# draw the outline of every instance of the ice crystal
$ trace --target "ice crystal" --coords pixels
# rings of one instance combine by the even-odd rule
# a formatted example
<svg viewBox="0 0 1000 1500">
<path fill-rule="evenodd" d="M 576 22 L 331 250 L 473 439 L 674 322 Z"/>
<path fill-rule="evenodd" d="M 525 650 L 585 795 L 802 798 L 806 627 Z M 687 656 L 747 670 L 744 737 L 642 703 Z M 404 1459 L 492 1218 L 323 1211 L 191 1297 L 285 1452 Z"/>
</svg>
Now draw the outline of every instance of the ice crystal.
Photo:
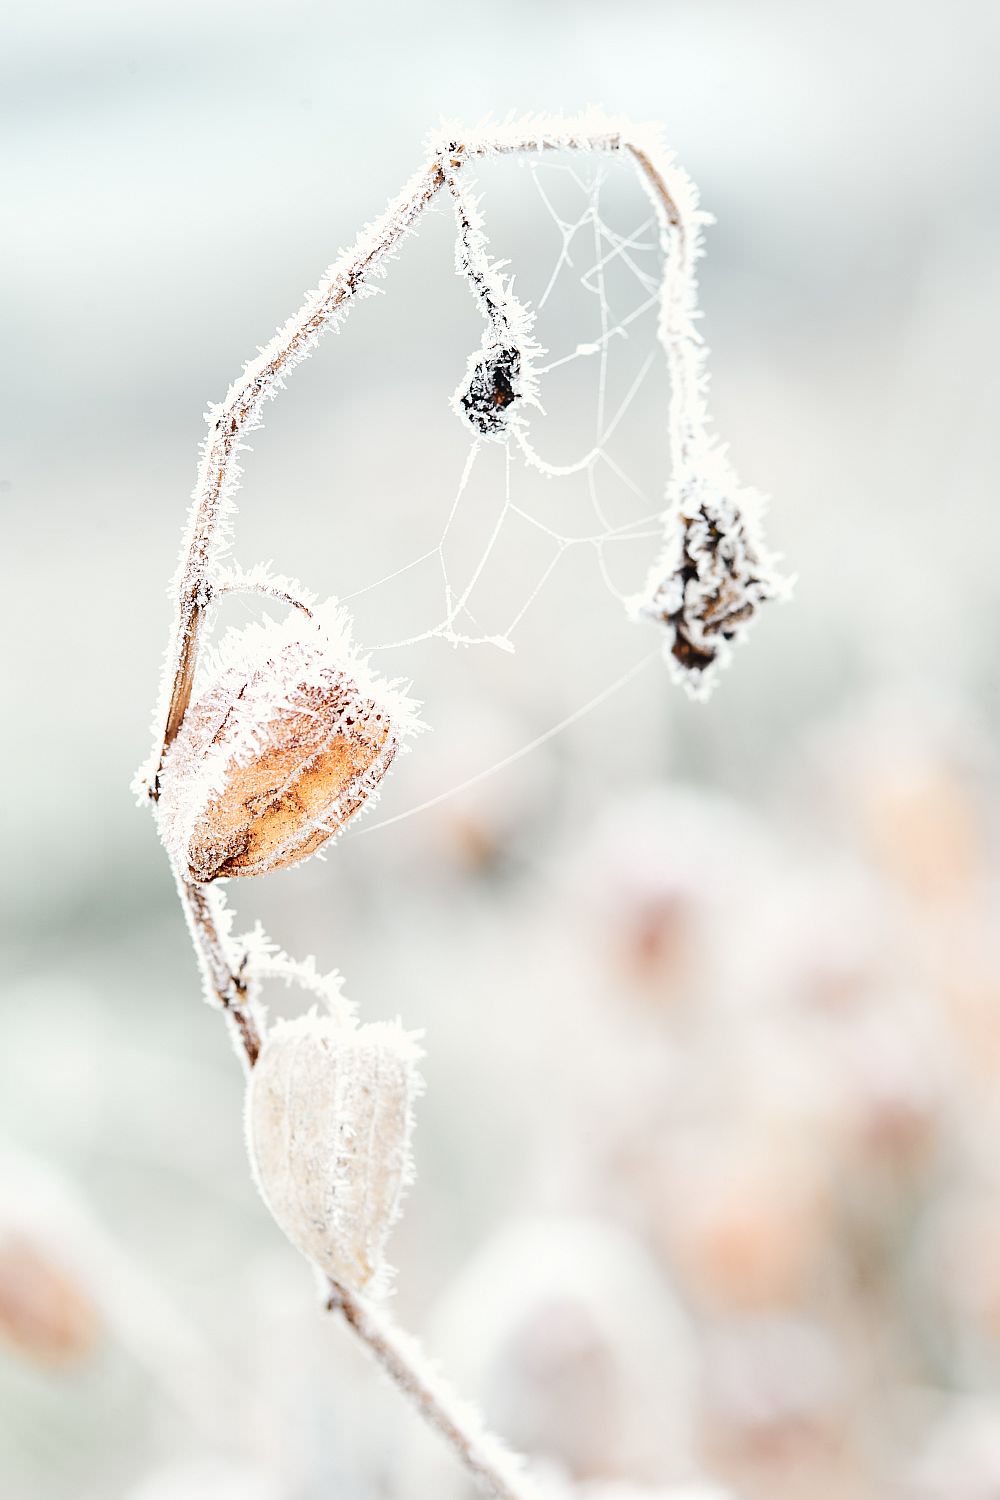
<svg viewBox="0 0 1000 1500">
<path fill-rule="evenodd" d="M 296 579 L 274 572 L 272 562 L 254 564 L 251 568 L 243 568 L 235 563 L 230 563 L 223 569 L 217 569 L 213 575 L 211 589 L 213 598 L 235 593 L 247 593 L 258 594 L 287 604 L 291 604 L 308 613 L 316 602 L 316 595 Z"/>
<path fill-rule="evenodd" d="M 344 1027 L 354 1023 L 356 1007 L 343 994 L 343 979 L 338 970 L 321 973 L 312 954 L 303 959 L 294 959 L 268 936 L 258 920 L 249 931 L 233 938 L 233 952 L 239 974 L 253 1000 L 257 1000 L 263 983 L 268 980 L 281 982 L 287 987 L 295 986 L 321 1003 L 326 1013 Z"/>
</svg>

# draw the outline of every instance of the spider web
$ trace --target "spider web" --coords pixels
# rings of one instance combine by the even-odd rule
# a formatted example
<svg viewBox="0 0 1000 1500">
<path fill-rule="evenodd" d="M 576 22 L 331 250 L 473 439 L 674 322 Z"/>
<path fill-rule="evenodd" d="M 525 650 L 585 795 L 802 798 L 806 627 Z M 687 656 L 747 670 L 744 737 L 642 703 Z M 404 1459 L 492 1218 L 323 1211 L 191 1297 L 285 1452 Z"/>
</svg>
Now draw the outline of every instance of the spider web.
<svg viewBox="0 0 1000 1500">
<path fill-rule="evenodd" d="M 417 300 L 434 317 L 403 363 L 395 351 L 378 370 L 377 398 L 335 443 L 342 487 L 351 482 L 342 458 L 356 432 L 363 434 L 364 460 L 353 484 L 383 508 L 350 506 L 361 532 L 346 540 L 336 495 L 327 493 L 301 535 L 314 558 L 330 515 L 337 510 L 339 531 L 328 540 L 341 577 L 318 628 L 357 663 L 346 616 L 371 597 L 380 600 L 360 637 L 377 659 L 430 642 L 511 652 L 545 587 L 581 553 L 592 562 L 609 600 L 662 626 L 665 659 L 690 696 L 705 698 L 764 601 L 788 595 L 757 530 L 761 496 L 741 485 L 709 428 L 694 271 L 704 221 L 693 185 L 672 162 L 655 132 L 636 141 L 619 129 L 584 133 L 529 120 L 492 134 L 471 153 L 481 167 L 510 165 L 510 152 L 529 179 L 553 248 L 540 286 L 533 288 L 542 239 L 507 260 L 495 260 L 459 143 L 437 142 L 430 165 L 332 267 L 213 412 L 177 580 L 181 609 L 156 714 L 152 777 L 161 764 L 177 690 L 184 687 L 185 612 L 234 594 L 262 594 L 311 614 L 312 596 L 265 565 L 222 567 L 241 470 L 239 433 L 260 427 L 260 409 L 327 326 L 338 325 L 348 301 L 381 291 L 375 280 L 433 193 L 454 209 L 455 265 L 480 316 L 480 339 L 450 404 L 466 439 L 444 521 L 434 543 L 362 587 L 347 581 L 343 565 L 351 558 L 363 578 L 377 548 L 405 558 L 414 520 L 423 521 L 441 490 L 440 462 L 458 441 L 427 436 L 447 411 L 431 375 L 450 330 L 433 296 Z M 434 579 L 435 602 L 426 617 L 394 638 L 381 635 L 400 624 L 401 579 L 421 569 Z M 638 166 L 645 206 L 623 230 L 606 206 L 613 162 L 618 180 Z M 397 466 L 391 485 L 419 498 L 409 515 L 377 493 L 386 454 Z M 589 659 L 606 657 L 607 631 L 591 629 Z M 594 610 L 581 591 L 570 607 L 575 626 Z M 669 396 L 648 393 L 654 371 L 671 376 Z M 528 263 L 529 296 L 504 272 Z M 640 476 L 661 474 L 669 451 L 670 488 Z M 353 365 L 343 388 L 353 395 L 360 365 Z M 354 346 L 362 369 L 375 346 Z M 151 784 L 145 768 L 135 783 L 141 796 Z M 523 155 L 528 126 L 537 156 Z M 547 315 L 572 290 L 560 318 Z M 643 422 L 633 420 L 641 396 Z"/>
<path fill-rule="evenodd" d="M 399 671 L 393 654 L 435 639 L 457 647 L 517 651 L 521 628 L 570 554 L 591 556 L 600 582 L 625 616 L 646 578 L 664 533 L 664 484 L 667 449 L 663 352 L 655 337 L 664 264 L 657 220 L 624 162 L 615 158 L 568 156 L 503 163 L 520 193 L 519 219 L 528 242 L 513 258 L 519 293 L 525 279 L 537 293 L 527 305 L 540 347 L 531 371 L 538 383 L 538 399 L 512 422 L 501 440 L 471 432 L 438 540 L 402 566 L 337 598 L 348 609 L 419 570 L 435 579 L 431 622 L 394 638 L 364 640 L 379 667 Z M 360 837 L 414 816 L 497 774 L 585 717 L 623 688 L 662 651 L 658 643 L 605 685 L 513 752 L 409 809 L 353 828 L 348 836 Z M 474 548 L 459 533 L 468 508 L 491 520 L 485 538 Z M 531 569 L 493 564 L 512 529 L 524 539 L 511 550 L 519 561 L 530 556 Z M 641 399 L 657 416 L 637 434 L 633 417 Z M 535 212 L 524 212 L 525 189 L 534 196 Z M 650 393 L 651 378 L 658 370 L 661 387 Z"/>
<path fill-rule="evenodd" d="M 350 827 L 352 838 L 409 818 L 496 774 L 590 714 L 663 652 L 660 637 L 636 660 L 628 617 L 663 543 L 669 441 L 667 368 L 657 331 L 664 271 L 660 223 L 630 164 L 619 155 L 548 152 L 479 163 L 488 186 L 478 265 L 529 368 L 510 420 L 498 433 L 483 433 L 464 417 L 458 389 L 449 409 L 439 371 L 456 369 L 450 347 L 420 370 L 419 386 L 401 403 L 392 388 L 381 398 L 397 417 L 415 395 L 417 417 L 368 467 L 377 414 L 360 381 L 347 389 L 369 403 L 346 434 L 357 436 L 365 494 L 379 497 L 385 519 L 373 526 L 370 507 L 354 501 L 344 508 L 318 466 L 308 528 L 310 555 L 325 553 L 336 561 L 335 605 L 353 615 L 355 639 L 384 678 L 413 677 L 418 698 L 441 687 L 440 645 L 500 661 L 527 646 L 528 660 L 512 664 L 511 688 L 518 696 L 546 676 L 539 649 L 561 681 L 536 734 L 484 769 L 458 765 L 450 786 L 405 811 Z M 480 223 L 474 185 L 464 183 L 454 218 L 444 191 L 435 216 L 458 241 L 457 319 L 433 295 L 423 301 L 433 333 L 481 347 L 470 356 L 470 369 L 497 334 L 461 253 L 463 214 Z M 379 316 L 385 316 L 386 351 L 400 344 L 400 291 L 393 286 L 349 326 L 348 362 L 380 369 Z M 276 576 L 267 565 L 245 571 L 230 562 L 215 594 L 265 593 L 280 602 L 315 601 L 295 580 Z M 304 449 L 301 428 L 292 428 L 269 457 L 276 425 L 270 420 L 253 471 L 263 493 L 275 493 L 268 460 L 289 486 L 281 463 Z M 418 476 L 409 511 L 393 493 L 401 458 Z M 352 483 L 347 444 L 337 434 L 337 490 Z M 562 654 L 553 644 L 553 619 L 573 618 L 573 634 Z M 395 555 L 405 560 L 371 580 L 370 566 Z M 502 677 L 490 668 L 493 696 L 503 700 Z M 421 344 L 421 331 L 403 327 L 407 345 Z M 457 668 L 459 700 L 473 683 Z M 421 247 L 439 267 L 440 245 Z M 215 670 L 208 652 L 199 677 Z M 270 502 L 263 522 L 274 525 Z"/>
<path fill-rule="evenodd" d="M 430 626 L 398 638 L 365 643 L 373 650 L 389 652 L 438 637 L 455 646 L 492 646 L 513 652 L 517 630 L 571 550 L 591 549 L 607 589 L 626 609 L 648 570 L 650 558 L 663 533 L 663 500 L 651 494 L 629 471 L 612 444 L 662 353 L 653 340 L 663 266 L 655 215 L 648 212 L 632 230 L 618 231 L 602 213 L 602 196 L 610 174 L 622 175 L 622 164 L 597 158 L 544 163 L 529 157 L 526 165 L 532 186 L 559 242 L 554 264 L 532 309 L 539 334 L 546 335 L 544 314 L 565 281 L 572 281 L 588 302 L 573 319 L 573 332 L 591 335 L 567 344 L 567 327 L 556 330 L 559 341 L 532 365 L 540 386 L 540 406 L 513 422 L 503 440 L 499 508 L 479 556 L 456 564 L 450 546 L 463 505 L 467 503 L 496 440 L 473 434 L 438 542 L 405 565 L 339 599 L 348 605 L 421 566 L 434 565 L 440 574 L 440 615 Z M 544 539 L 549 555 L 509 616 L 491 620 L 477 608 L 485 574 L 504 532 L 516 520 Z M 546 451 L 546 378 L 571 366 L 590 366 L 590 418 L 581 410 L 572 423 L 576 451 L 564 456 Z M 625 589 L 615 577 L 608 554 L 630 543 L 646 543 L 645 561 Z M 616 346 L 632 342 L 639 331 L 644 333 L 642 358 L 625 380 L 613 380 Z M 540 492 L 521 494 L 524 469 L 548 481 Z M 573 494 L 569 508 L 564 494 L 554 505 L 550 487 L 557 481 Z M 614 482 L 616 516 L 603 492 L 609 479 Z M 552 178 L 561 179 L 561 202 L 552 189 Z M 612 268 L 619 273 L 613 293 L 608 280 Z M 557 510 L 574 523 L 554 520 Z"/>
<path fill-rule="evenodd" d="M 265 700 L 246 714 L 247 741 L 287 705 L 285 677 L 257 670 L 287 650 L 300 673 L 333 661 L 407 733 L 415 710 L 399 672 L 414 676 L 420 696 L 440 683 L 440 652 L 428 677 L 415 668 L 447 645 L 447 656 L 501 661 L 528 644 L 509 681 L 531 684 L 545 729 L 499 759 L 407 808 L 348 831 L 351 839 L 413 817 L 521 760 L 618 693 L 661 653 L 692 696 L 704 696 L 762 601 L 783 596 L 744 509 L 758 497 L 740 485 L 706 425 L 704 351 L 698 332 L 694 273 L 702 222 L 695 189 L 654 136 L 544 128 L 528 121 L 540 155 L 522 155 L 525 124 L 491 135 L 477 168 L 491 177 L 489 238 L 458 146 L 436 144 L 430 166 L 336 262 L 212 413 L 176 584 L 181 607 L 155 718 L 153 756 L 136 778 L 137 795 L 148 795 L 165 763 L 163 750 L 196 610 L 254 593 L 284 607 L 284 621 L 262 620 L 196 655 L 194 698 L 223 670 L 246 685 L 260 681 Z M 326 604 L 264 563 L 245 571 L 227 557 L 244 434 L 261 427 L 261 408 L 327 327 L 341 327 L 340 305 L 383 290 L 375 283 L 426 198 L 430 180 L 439 210 L 451 197 L 459 287 L 480 337 L 449 407 L 437 379 L 456 329 L 434 294 L 418 298 L 416 317 L 397 302 L 380 352 L 377 307 L 342 331 L 336 418 L 326 403 L 283 403 L 284 435 L 269 421 L 254 469 L 266 497 L 264 522 L 313 489 L 306 526 L 284 525 L 282 543 L 332 558 L 339 578 Z M 338 1005 L 337 985 L 285 958 L 259 928 L 237 941 L 220 891 L 213 885 L 206 898 L 219 949 L 199 945 L 209 999 L 222 993 L 215 969 L 288 980 Z M 616 619 L 627 637 L 639 600 L 642 614 L 667 631 L 640 659 L 611 640 Z M 615 770 L 654 698 L 644 694 L 609 724 Z M 316 422 L 333 427 L 334 469 L 322 459 L 293 473 L 282 460 L 312 452 Z M 466 684 L 492 704 L 500 674 L 491 668 Z M 561 600 L 560 630 L 536 605 L 547 588 Z M 476 700 L 461 692 L 461 729 L 476 725 Z M 510 185 L 506 224 L 493 196 L 503 176 Z M 437 538 L 408 555 L 421 526 Z M 427 585 L 410 623 L 418 575 Z M 369 582 L 380 562 L 407 559 Z M 442 488 L 442 465 L 454 457 L 454 471 Z M 204 778 L 225 770 L 221 751 Z M 523 212 L 529 198 L 545 232 Z M 378 378 L 361 397 L 365 369 Z M 338 504 L 351 491 L 369 503 Z"/>
</svg>

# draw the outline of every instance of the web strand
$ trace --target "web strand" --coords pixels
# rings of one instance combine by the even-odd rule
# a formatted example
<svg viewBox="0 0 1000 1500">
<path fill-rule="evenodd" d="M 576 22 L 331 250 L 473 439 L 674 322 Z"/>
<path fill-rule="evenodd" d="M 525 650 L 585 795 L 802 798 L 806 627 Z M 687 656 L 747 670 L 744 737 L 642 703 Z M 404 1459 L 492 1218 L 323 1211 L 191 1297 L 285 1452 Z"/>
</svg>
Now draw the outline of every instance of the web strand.
<svg viewBox="0 0 1000 1500">
<path fill-rule="evenodd" d="M 655 649 L 629 668 L 609 685 L 593 696 L 568 715 L 521 747 L 497 762 L 417 805 L 400 813 L 373 823 L 362 823 L 351 832 L 350 837 L 359 838 L 402 822 L 432 809 L 501 772 L 564 732 L 609 700 L 640 674 L 661 652 Z"/>
<path fill-rule="evenodd" d="M 582 451 L 559 460 L 535 446 L 533 433 L 546 431 L 545 408 L 513 422 L 502 443 L 503 482 L 493 525 L 475 557 L 457 563 L 450 554 L 456 526 L 465 505 L 479 502 L 489 480 L 482 463 L 484 439 L 473 435 L 439 539 L 415 559 L 343 597 L 342 602 L 354 601 L 425 565 L 435 567 L 440 581 L 440 603 L 430 625 L 395 639 L 377 641 L 371 650 L 391 652 L 439 638 L 453 646 L 491 646 L 507 651 L 515 650 L 514 636 L 569 552 L 585 547 L 596 555 L 599 575 L 613 597 L 624 603 L 640 587 L 646 568 L 634 578 L 634 587 L 626 593 L 615 584 L 606 550 L 628 542 L 654 541 L 663 535 L 663 501 L 647 494 L 609 447 L 638 399 L 656 361 L 655 318 L 662 279 L 662 254 L 655 231 L 656 220 L 642 201 L 636 204 L 638 223 L 625 233 L 617 232 L 602 216 L 602 195 L 613 164 L 596 160 L 574 163 L 528 159 L 528 180 L 534 185 L 541 214 L 558 232 L 554 265 L 543 286 L 534 312 L 541 313 L 567 281 L 593 305 L 586 337 L 569 350 L 538 359 L 536 376 L 567 375 L 567 367 L 593 365 L 593 437 Z M 512 590 L 514 609 L 506 619 L 480 624 L 477 602 L 481 585 L 511 524 L 527 524 L 553 544 L 525 590 Z M 484 256 L 475 278 L 491 336 L 503 338 L 493 293 L 499 270 Z M 575 480 L 581 525 L 575 533 L 551 520 L 549 481 L 568 494 Z M 644 326 L 650 344 L 629 384 L 618 378 L 612 405 L 610 376 L 619 358 Z M 464 255 L 476 255 L 477 204 L 453 183 Z M 608 481 L 620 499 L 638 502 L 641 514 L 624 523 L 611 516 Z M 627 272 L 628 302 L 613 308 L 607 279 L 612 270 Z M 526 469 L 545 477 L 544 496 L 521 496 L 520 477 Z M 557 206 L 557 186 L 571 201 L 568 207 Z"/>
</svg>

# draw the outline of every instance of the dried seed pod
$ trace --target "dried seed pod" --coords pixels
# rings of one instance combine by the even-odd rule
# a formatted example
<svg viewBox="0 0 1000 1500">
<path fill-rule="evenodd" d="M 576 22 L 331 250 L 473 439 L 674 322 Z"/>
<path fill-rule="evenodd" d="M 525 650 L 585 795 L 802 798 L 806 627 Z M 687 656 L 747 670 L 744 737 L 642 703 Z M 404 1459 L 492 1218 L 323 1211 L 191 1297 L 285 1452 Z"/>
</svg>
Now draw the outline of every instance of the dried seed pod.
<svg viewBox="0 0 1000 1500">
<path fill-rule="evenodd" d="M 739 504 L 712 484 L 693 480 L 683 489 L 679 508 L 680 536 L 655 578 L 648 598 L 640 612 L 665 626 L 669 635 L 669 652 L 676 675 L 693 697 L 705 697 L 713 685 L 715 673 L 728 659 L 731 643 L 741 639 L 763 602 L 783 597 L 786 587 L 774 573 Z"/>
<path fill-rule="evenodd" d="M 472 357 L 465 381 L 456 393 L 455 406 L 479 436 L 498 437 L 505 433 L 511 408 L 521 395 L 521 356 L 517 347 L 493 347 Z"/>
<path fill-rule="evenodd" d="M 55 1262 L 39 1244 L 20 1233 L 10 1232 L 0 1239 L 0 1337 L 36 1364 L 48 1366 L 76 1363 L 91 1353 L 97 1339 L 100 1321 L 95 1305 L 81 1283 L 67 1269 Z"/>
<path fill-rule="evenodd" d="M 298 1249 L 337 1282 L 355 1291 L 363 1288 L 385 1268 L 384 1251 L 389 1231 L 398 1217 L 403 1189 L 412 1179 L 410 1144 L 413 1100 L 420 1087 L 414 1043 L 398 1024 L 373 1024 L 353 1029 L 312 1013 L 298 1020 L 278 1023 L 269 1034 L 247 1087 L 247 1137 L 251 1162 L 261 1194 L 279 1226 Z"/>
<path fill-rule="evenodd" d="M 369 801 L 395 757 L 400 737 L 388 709 L 362 690 L 320 644 L 293 638 L 256 663 L 240 663 L 223 670 L 203 695 L 190 706 L 163 769 L 160 811 L 162 834 L 178 864 L 197 882 L 262 873 L 301 862 L 338 831 Z"/>
</svg>

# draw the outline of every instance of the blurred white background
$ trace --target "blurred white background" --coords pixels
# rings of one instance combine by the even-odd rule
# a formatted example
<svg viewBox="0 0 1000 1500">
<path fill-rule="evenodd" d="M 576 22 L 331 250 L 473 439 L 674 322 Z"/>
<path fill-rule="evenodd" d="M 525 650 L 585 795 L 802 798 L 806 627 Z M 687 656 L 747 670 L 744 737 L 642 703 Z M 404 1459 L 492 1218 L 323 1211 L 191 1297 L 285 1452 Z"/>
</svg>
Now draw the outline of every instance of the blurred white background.
<svg viewBox="0 0 1000 1500">
<path fill-rule="evenodd" d="M 886 1495 L 981 1500 L 1000 1495 L 1000 1189 L 995 1164 L 1000 985 L 996 939 L 997 360 L 1000 11 L 986 0 L 803 0 L 347 5 L 176 3 L 11 6 L 0 23 L 3 411 L 0 453 L 7 638 L 2 664 L 5 723 L 0 1225 L 0 1491 L 14 1500 L 299 1500 L 464 1494 L 461 1479 L 314 1305 L 312 1278 L 258 1204 L 244 1164 L 240 1077 L 219 1019 L 205 1007 L 163 854 L 127 789 L 145 742 L 169 617 L 166 599 L 206 410 L 343 246 L 415 169 L 438 121 L 590 105 L 660 122 L 716 218 L 701 276 L 716 422 L 744 479 L 771 493 L 768 537 L 800 579 L 793 604 L 769 612 L 707 706 L 689 703 L 655 662 L 566 733 L 469 793 L 383 832 L 347 836 L 328 859 L 231 895 L 293 951 L 342 969 L 362 1013 L 425 1028 L 427 1089 L 417 1129 L 418 1183 L 394 1242 L 398 1312 L 480 1397 L 501 1430 L 591 1492 L 614 1477 L 647 1488 L 708 1474 L 745 1497 Z M 345 596 L 437 543 L 467 446 L 447 403 L 481 328 L 452 264 L 452 222 L 440 207 L 405 246 L 383 286 L 290 382 L 253 441 L 236 550 Z M 643 659 L 656 637 L 628 622 L 591 565 L 566 559 L 525 620 L 516 656 L 431 643 L 378 664 L 413 678 L 432 727 L 395 771 L 373 823 L 456 785 L 542 733 Z M 560 248 L 526 172 L 506 163 L 479 174 L 492 241 L 536 298 Z M 654 498 L 665 483 L 663 372 L 653 371 L 629 413 L 629 460 Z M 357 602 L 361 640 L 397 638 L 434 612 L 418 572 Z M 571 349 L 593 309 L 571 295 L 553 304 L 542 342 Z M 527 594 L 524 555 L 501 549 L 490 586 L 495 609 Z M 644 209 L 630 176 L 608 174 L 607 217 L 635 227 Z M 571 388 L 549 416 L 570 451 L 578 396 Z"/>
</svg>

